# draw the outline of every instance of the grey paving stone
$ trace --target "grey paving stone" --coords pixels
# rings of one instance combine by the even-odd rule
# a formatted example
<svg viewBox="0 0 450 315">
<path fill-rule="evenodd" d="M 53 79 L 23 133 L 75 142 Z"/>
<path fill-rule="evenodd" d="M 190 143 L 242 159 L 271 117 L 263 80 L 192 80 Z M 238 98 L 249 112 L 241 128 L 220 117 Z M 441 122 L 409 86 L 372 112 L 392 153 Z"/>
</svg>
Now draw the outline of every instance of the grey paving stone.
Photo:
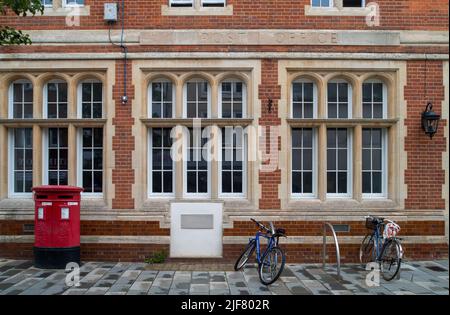
<svg viewBox="0 0 450 315">
<path fill-rule="evenodd" d="M 129 290 L 132 291 L 137 291 L 142 292 L 146 295 L 152 285 L 153 282 L 151 282 L 137 281 L 133 283 Z"/>
<path fill-rule="evenodd" d="M 87 289 L 80 289 L 72 288 L 68 290 L 63 293 L 63 295 L 84 295 L 87 291 Z"/>
<path fill-rule="evenodd" d="M 92 287 L 86 291 L 85 295 L 104 295 L 108 292 L 109 288 L 105 287 Z"/>
<path fill-rule="evenodd" d="M 136 280 L 137 281 L 154 281 L 158 273 L 157 271 L 152 271 L 154 270 L 148 271 L 149 270 L 144 270 L 138 277 Z"/>
</svg>

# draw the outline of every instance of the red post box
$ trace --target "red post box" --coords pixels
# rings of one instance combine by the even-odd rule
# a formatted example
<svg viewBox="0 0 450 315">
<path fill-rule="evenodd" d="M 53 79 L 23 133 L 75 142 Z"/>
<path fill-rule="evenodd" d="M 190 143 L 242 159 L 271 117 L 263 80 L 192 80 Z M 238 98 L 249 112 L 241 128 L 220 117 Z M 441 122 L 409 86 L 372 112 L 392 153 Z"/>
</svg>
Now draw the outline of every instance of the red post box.
<svg viewBox="0 0 450 315">
<path fill-rule="evenodd" d="M 52 269 L 65 269 L 68 262 L 74 262 L 80 264 L 80 204 L 82 188 L 69 186 L 42 186 L 33 188 L 35 204 L 35 241 L 34 248 L 35 266 L 39 268 Z"/>
</svg>

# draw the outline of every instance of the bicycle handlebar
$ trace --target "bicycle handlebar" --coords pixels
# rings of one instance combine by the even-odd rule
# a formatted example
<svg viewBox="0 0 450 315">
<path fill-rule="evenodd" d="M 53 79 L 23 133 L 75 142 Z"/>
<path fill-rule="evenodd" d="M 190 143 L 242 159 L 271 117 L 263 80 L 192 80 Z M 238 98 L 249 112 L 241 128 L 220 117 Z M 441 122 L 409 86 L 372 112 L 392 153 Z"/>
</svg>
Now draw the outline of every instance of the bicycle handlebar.
<svg viewBox="0 0 450 315">
<path fill-rule="evenodd" d="M 251 221 L 252 221 L 261 229 L 265 230 L 266 232 L 270 232 L 270 229 L 266 227 L 266 226 L 252 218 L 251 217 Z"/>
</svg>

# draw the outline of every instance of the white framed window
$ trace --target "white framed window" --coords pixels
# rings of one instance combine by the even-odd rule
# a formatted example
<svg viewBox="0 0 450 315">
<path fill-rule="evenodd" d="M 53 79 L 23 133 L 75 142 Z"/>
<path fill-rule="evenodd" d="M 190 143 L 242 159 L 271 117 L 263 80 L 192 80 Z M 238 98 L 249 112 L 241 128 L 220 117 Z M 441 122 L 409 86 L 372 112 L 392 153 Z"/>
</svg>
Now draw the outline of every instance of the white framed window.
<svg viewBox="0 0 450 315">
<path fill-rule="evenodd" d="M 46 7 L 52 7 L 53 5 L 53 0 L 41 0 L 42 5 Z"/>
<path fill-rule="evenodd" d="M 309 119 L 317 117 L 317 89 L 316 84 L 312 81 L 304 80 L 293 81 L 292 85 L 291 108 L 292 118 L 300 118 Z"/>
<path fill-rule="evenodd" d="M 204 7 L 225 7 L 226 5 L 226 0 L 201 0 L 201 6 Z"/>
<path fill-rule="evenodd" d="M 388 155 L 387 144 L 387 130 L 384 128 L 363 128 L 362 133 L 362 188 L 363 198 L 385 198 L 387 194 L 387 159 Z"/>
<path fill-rule="evenodd" d="M 311 5 L 312 7 L 329 8 L 333 7 L 333 0 L 311 0 Z"/>
<path fill-rule="evenodd" d="M 183 117 L 188 118 L 209 118 L 211 110 L 210 111 L 211 103 L 211 91 L 209 83 L 205 80 L 199 79 L 194 79 L 187 82 L 184 87 L 184 96 Z"/>
<path fill-rule="evenodd" d="M 78 151 L 78 172 L 77 170 L 78 185 L 84 188 L 83 196 L 92 197 L 102 197 L 103 191 L 104 174 L 103 167 L 104 159 L 103 140 L 103 128 L 80 128 L 78 131 Z"/>
<path fill-rule="evenodd" d="M 169 3 L 170 6 L 173 7 L 193 7 L 194 5 L 194 0 L 170 0 Z"/>
<path fill-rule="evenodd" d="M 175 109 L 175 90 L 172 82 L 168 80 L 162 79 L 161 80 L 157 80 L 150 83 L 148 93 L 148 112 L 150 118 L 173 118 Z"/>
<path fill-rule="evenodd" d="M 377 80 L 368 80 L 363 83 L 362 91 L 363 99 L 362 107 L 363 118 L 368 119 L 383 119 L 387 118 L 387 88 L 385 84 L 381 81 Z"/>
<path fill-rule="evenodd" d="M 292 141 L 291 168 L 292 172 L 291 179 L 292 180 L 291 187 L 291 194 L 293 198 L 312 198 L 316 197 L 317 169 L 316 160 L 317 162 L 317 147 L 316 143 L 317 141 L 316 130 L 312 128 L 292 128 Z"/>
<path fill-rule="evenodd" d="M 342 0 L 342 3 L 343 7 L 364 7 L 365 5 L 365 0 Z"/>
<path fill-rule="evenodd" d="M 8 117 L 20 119 L 33 118 L 33 86 L 31 82 L 27 80 L 18 80 L 13 82 L 10 86 L 9 91 L 9 102 Z"/>
<path fill-rule="evenodd" d="M 45 118 L 67 118 L 68 98 L 68 86 L 66 82 L 59 80 L 53 80 L 44 85 L 43 101 L 44 105 L 43 110 Z"/>
<path fill-rule="evenodd" d="M 246 85 L 242 82 L 237 80 L 225 80 L 220 84 L 219 91 L 219 112 L 222 118 L 245 118 L 246 116 L 247 107 L 246 103 L 247 97 Z"/>
<path fill-rule="evenodd" d="M 94 119 L 103 118 L 103 85 L 101 81 L 95 80 L 88 80 L 81 82 L 78 86 L 78 100 L 77 115 L 79 118 Z"/>
<path fill-rule="evenodd" d="M 31 191 L 33 183 L 33 132 L 32 128 L 14 128 L 9 131 L 9 178 L 9 196 L 13 198 L 20 198 L 24 197 L 27 198 L 31 195 Z"/>
<path fill-rule="evenodd" d="M 221 159 L 219 165 L 219 191 L 222 197 L 229 198 L 244 198 L 246 194 L 247 177 L 246 175 L 247 169 L 246 165 L 247 159 L 247 153 L 244 129 L 240 127 L 227 127 L 221 129 L 221 139 L 220 143 L 221 151 Z"/>
<path fill-rule="evenodd" d="M 84 6 L 84 0 L 63 0 L 63 6 L 67 7 L 74 6 Z"/>
<path fill-rule="evenodd" d="M 327 117 L 331 119 L 347 119 L 352 117 L 352 86 L 347 81 L 343 80 L 333 80 L 328 83 L 327 88 Z"/>
<path fill-rule="evenodd" d="M 209 198 L 211 189 L 211 177 L 210 170 L 211 168 L 209 159 L 211 147 L 209 142 L 210 134 L 210 128 L 187 128 L 188 135 L 184 134 L 185 143 L 184 148 L 184 193 L 185 197 L 194 198 Z"/>
<path fill-rule="evenodd" d="M 149 157 L 148 174 L 149 192 L 148 190 L 149 197 L 173 197 L 175 190 L 175 164 L 171 155 L 172 141 L 171 134 L 172 128 L 149 128 L 149 148 L 148 153 Z"/>
<path fill-rule="evenodd" d="M 352 197 L 352 143 L 351 130 L 344 128 L 328 128 L 327 131 L 327 197 L 333 198 L 340 197 Z"/>
<path fill-rule="evenodd" d="M 43 172 L 43 182 L 48 185 L 68 185 L 68 128 L 47 128 L 43 134 L 43 159 L 44 163 Z"/>
</svg>

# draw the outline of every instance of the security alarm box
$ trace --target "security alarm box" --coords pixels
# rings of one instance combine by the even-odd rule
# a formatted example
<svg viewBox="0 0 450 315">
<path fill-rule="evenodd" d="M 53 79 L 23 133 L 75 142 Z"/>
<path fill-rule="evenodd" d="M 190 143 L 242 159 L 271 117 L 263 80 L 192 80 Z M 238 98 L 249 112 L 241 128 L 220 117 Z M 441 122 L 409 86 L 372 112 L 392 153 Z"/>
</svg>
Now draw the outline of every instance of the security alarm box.
<svg viewBox="0 0 450 315">
<path fill-rule="evenodd" d="M 118 16 L 118 8 L 117 3 L 105 3 L 104 6 L 104 20 L 108 22 L 117 22 Z"/>
</svg>

